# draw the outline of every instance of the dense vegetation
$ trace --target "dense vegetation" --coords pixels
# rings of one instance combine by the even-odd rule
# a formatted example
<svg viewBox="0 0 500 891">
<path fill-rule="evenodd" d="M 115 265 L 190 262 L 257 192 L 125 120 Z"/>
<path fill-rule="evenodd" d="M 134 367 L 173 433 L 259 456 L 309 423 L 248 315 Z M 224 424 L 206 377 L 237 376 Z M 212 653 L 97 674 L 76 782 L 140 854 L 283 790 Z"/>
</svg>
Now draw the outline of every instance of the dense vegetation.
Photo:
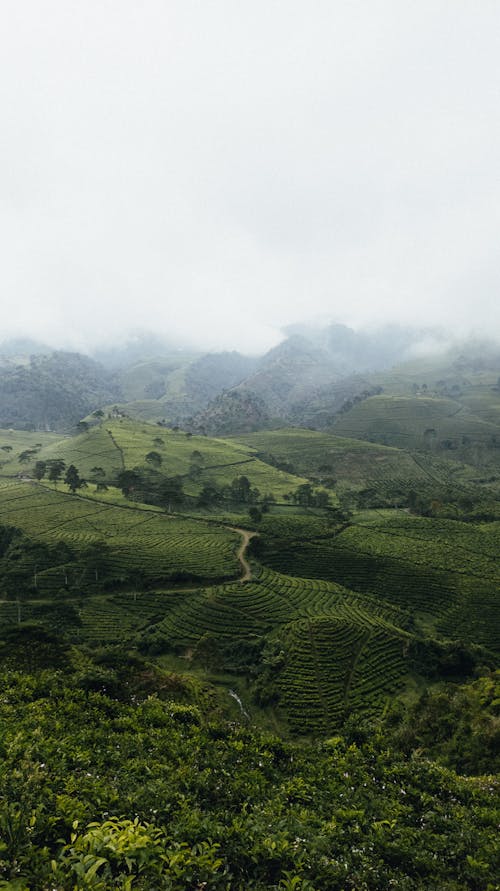
<svg viewBox="0 0 500 891">
<path fill-rule="evenodd" d="M 125 653 L 87 654 L 54 647 L 54 640 L 39 641 L 37 667 L 23 664 L 23 634 L 31 635 L 27 628 L 8 641 L 1 680 L 0 873 L 3 887 L 13 889 L 122 889 L 251 888 L 302 889 L 432 889 L 494 889 L 496 844 L 495 781 L 490 777 L 465 777 L 425 757 L 404 755 L 410 743 L 405 725 L 392 744 L 393 729 L 359 727 L 340 736 L 298 746 L 283 742 L 278 737 L 223 720 L 210 690 L 180 677 L 159 672 Z M 475 719 L 463 713 L 462 748 L 474 763 L 474 746 L 463 741 L 467 728 L 472 739 Z M 43 668 L 43 661 L 55 661 L 58 656 L 58 669 Z M 468 699 L 484 697 L 484 690 L 471 690 Z M 424 724 L 432 706 L 428 701 L 420 718 Z"/>
<path fill-rule="evenodd" d="M 57 352 L 50 355 L 33 356 L 21 363 L 12 363 L 0 368 L 0 427 L 16 427 L 28 430 L 57 430 L 70 428 L 89 412 L 103 404 L 115 401 L 120 394 L 119 386 L 114 377 L 97 363 L 85 356 L 63 352 Z"/>
<path fill-rule="evenodd" d="M 374 891 L 385 888 L 493 891 L 495 884 L 495 796 L 500 744 L 498 707 L 500 484 L 498 429 L 500 397 L 495 363 L 472 367 L 467 357 L 444 370 L 422 364 L 317 390 L 308 410 L 328 432 L 297 428 L 271 429 L 271 411 L 302 412 L 300 400 L 325 361 L 335 377 L 330 346 L 318 343 L 320 354 L 294 337 L 258 366 L 233 354 L 201 359 L 150 360 L 125 380 L 129 394 L 165 408 L 185 397 L 185 413 L 208 369 L 212 379 L 197 406 L 205 405 L 229 373 L 251 376 L 200 411 L 184 428 L 133 421 L 124 405 L 94 407 L 70 435 L 0 430 L 0 886 L 20 891 L 188 888 Z M 210 439 L 202 430 L 202 419 L 231 437 Z M 296 359 L 305 376 L 293 379 Z"/>
</svg>

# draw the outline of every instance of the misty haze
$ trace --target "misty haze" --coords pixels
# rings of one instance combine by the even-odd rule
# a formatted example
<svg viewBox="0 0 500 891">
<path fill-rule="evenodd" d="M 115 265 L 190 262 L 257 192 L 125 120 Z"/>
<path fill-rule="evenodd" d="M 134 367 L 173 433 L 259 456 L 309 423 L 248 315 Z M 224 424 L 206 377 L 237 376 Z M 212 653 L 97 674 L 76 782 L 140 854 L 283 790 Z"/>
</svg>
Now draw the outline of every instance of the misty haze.
<svg viewBox="0 0 500 891">
<path fill-rule="evenodd" d="M 493 891 L 497 886 L 500 667 L 500 461 L 499 138 L 500 8 L 494 0 L 413 3 L 397 0 L 268 1 L 120 0 L 3 0 L 0 11 L 1 204 L 0 445 L 0 888 L 23 891 Z"/>
<path fill-rule="evenodd" d="M 1 211 L 3 336 L 29 336 L 58 348 L 86 350 L 138 329 L 154 330 L 198 349 L 226 349 L 258 354 L 277 344 L 284 325 L 314 320 L 358 326 L 393 323 L 443 327 L 463 335 L 498 331 L 499 134 L 498 95 L 500 48 L 499 10 L 495 2 L 464 3 L 335 2 L 250 4 L 175 2 L 72 3 L 4 0 L 1 15 L 2 122 Z"/>
</svg>

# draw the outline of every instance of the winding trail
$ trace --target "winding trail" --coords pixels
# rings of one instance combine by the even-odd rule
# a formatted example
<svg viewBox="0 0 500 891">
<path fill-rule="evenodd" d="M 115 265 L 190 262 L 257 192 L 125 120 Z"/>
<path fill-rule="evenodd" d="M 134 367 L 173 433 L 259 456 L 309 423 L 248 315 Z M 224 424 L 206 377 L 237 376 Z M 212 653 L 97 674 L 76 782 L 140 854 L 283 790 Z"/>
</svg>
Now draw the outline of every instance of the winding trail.
<svg viewBox="0 0 500 891">
<path fill-rule="evenodd" d="M 237 527 L 227 526 L 220 523 L 213 523 L 240 535 L 242 539 L 240 546 L 237 552 L 236 557 L 240 564 L 242 569 L 242 575 L 239 580 L 241 584 L 252 579 L 252 572 L 251 567 L 245 556 L 250 540 L 254 537 L 259 535 L 257 531 L 252 531 Z M 79 499 L 97 505 L 103 505 L 102 510 L 114 508 L 132 510 L 142 514 L 153 514 L 158 517 L 159 516 L 165 517 L 164 513 L 158 510 L 149 509 L 143 506 L 139 507 L 110 501 L 103 501 L 99 499 L 79 494 L 72 494 L 65 492 L 57 492 L 59 494 L 72 499 Z M 44 489 L 50 491 L 54 491 L 51 487 L 45 486 L 39 481 L 28 479 L 23 480 Z M 182 518 L 191 516 L 187 514 L 175 514 L 175 515 L 169 515 L 168 520 L 174 516 Z M 202 522 L 210 522 L 201 517 L 191 517 Z M 139 521 L 138 525 L 151 519 L 151 515 L 145 520 Z"/>
<path fill-rule="evenodd" d="M 246 559 L 245 554 L 249 544 L 250 540 L 258 534 L 257 532 L 247 530 L 237 527 L 225 527 L 242 536 L 242 541 L 236 556 L 240 563 L 243 571 L 243 573 L 240 579 L 240 584 L 252 579 L 252 571 L 250 565 Z"/>
</svg>

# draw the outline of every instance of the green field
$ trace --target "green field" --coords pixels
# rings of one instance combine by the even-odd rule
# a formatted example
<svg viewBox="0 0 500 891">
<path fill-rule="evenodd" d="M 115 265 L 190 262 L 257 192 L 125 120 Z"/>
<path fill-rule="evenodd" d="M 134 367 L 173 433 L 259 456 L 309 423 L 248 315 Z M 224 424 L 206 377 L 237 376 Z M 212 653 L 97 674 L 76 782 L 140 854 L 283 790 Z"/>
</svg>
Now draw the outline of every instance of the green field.
<svg viewBox="0 0 500 891">
<path fill-rule="evenodd" d="M 62 458 L 67 466 L 74 463 L 83 478 L 92 478 L 92 468 L 99 467 L 105 471 L 107 483 L 111 482 L 121 470 L 148 467 L 146 457 L 153 451 L 161 457 L 155 468 L 165 477 L 181 477 L 185 494 L 195 498 L 207 482 L 221 488 L 228 487 L 237 476 L 245 475 L 253 488 L 257 488 L 262 496 L 270 494 L 278 501 L 308 481 L 303 477 L 284 472 L 256 458 L 251 448 L 244 445 L 201 436 L 191 436 L 154 425 L 144 424 L 126 419 L 114 420 L 108 419 L 77 436 L 60 439 L 51 437 L 48 445 L 36 453 L 31 464 L 24 465 L 24 473 L 29 474 L 35 460 Z M 2 473 L 9 475 L 19 470 L 18 463 L 5 463 Z"/>
<path fill-rule="evenodd" d="M 500 441 L 500 426 L 477 416 L 459 402 L 448 398 L 419 396 L 415 397 L 382 395 L 371 397 L 359 403 L 337 420 L 333 429 L 338 436 L 372 440 L 379 443 L 406 449 L 419 449 L 459 451 L 473 456 L 478 447 L 492 448 L 495 456 L 495 443 Z"/>
<path fill-rule="evenodd" d="M 267 525 L 267 533 L 258 544 L 259 559 L 279 571 L 305 577 L 331 579 L 354 590 L 368 593 L 409 611 L 415 623 L 424 630 L 438 623 L 446 637 L 454 637 L 453 624 L 461 614 L 459 637 L 495 649 L 500 649 L 499 618 L 500 567 L 498 561 L 498 544 L 500 540 L 500 523 L 477 524 L 410 516 L 402 511 L 369 511 L 356 515 L 353 522 L 339 531 L 313 528 L 308 538 L 300 528 Z"/>
<path fill-rule="evenodd" d="M 460 460 L 451 461 L 431 448 L 411 450 L 292 427 L 224 439 L 195 436 L 124 418 L 106 419 L 74 437 L 2 432 L 7 448 L 0 472 L 0 526 L 19 530 L 26 538 L 21 558 L 11 549 L 0 605 L 0 628 L 15 625 L 20 619 L 56 629 L 73 643 L 101 647 L 129 646 L 183 665 L 186 671 L 208 672 L 217 683 L 240 685 L 245 677 L 254 709 L 267 708 L 281 728 L 294 734 L 324 734 L 337 729 L 350 714 L 380 715 L 391 701 L 426 683 L 426 641 L 485 647 L 486 660 L 500 647 L 498 598 L 500 522 L 478 522 L 472 515 L 484 494 L 474 483 L 475 468 Z M 236 556 L 242 538 L 230 526 L 251 527 L 247 505 L 224 500 L 209 508 L 199 509 L 196 498 L 207 482 L 228 493 L 232 481 L 243 474 L 259 492 L 276 500 L 254 525 L 259 533 L 250 546 L 251 578 L 241 585 L 242 568 Z M 150 452 L 155 452 L 155 479 L 180 477 L 185 499 L 169 509 L 132 500 L 113 484 L 121 471 L 148 468 Z M 454 404 L 452 400 L 417 398 L 418 411 L 409 420 L 407 399 L 374 397 L 356 406 L 341 422 L 374 406 L 397 405 L 392 431 L 411 424 L 415 443 L 431 402 L 440 416 Z M 101 491 L 92 483 L 72 496 L 63 482 L 34 481 L 34 461 L 61 458 L 90 480 L 100 467 L 108 487 Z M 440 516 L 417 516 L 396 507 L 414 492 L 434 505 L 455 498 L 472 504 L 467 522 Z M 309 481 L 317 489 L 328 485 L 331 509 L 298 506 L 287 496 Z M 379 500 L 390 508 L 344 510 L 354 492 L 357 499 Z M 339 514 L 336 492 L 344 500 Z M 28 461 L 18 459 L 28 449 Z"/>
<path fill-rule="evenodd" d="M 116 583 L 123 583 L 137 576 L 143 579 L 145 584 L 151 585 L 180 574 L 205 579 L 238 576 L 238 566 L 235 556 L 238 540 L 237 536 L 221 526 L 211 525 L 195 519 L 179 518 L 152 511 L 108 504 L 60 492 L 32 483 L 2 482 L 0 486 L 0 523 L 20 529 L 32 539 L 51 544 L 62 542 L 78 556 L 97 545 L 104 545 L 109 552 L 109 578 Z M 50 572 L 50 584 L 55 583 Z M 43 573 L 39 583 L 43 586 Z"/>
<path fill-rule="evenodd" d="M 430 449 L 410 450 L 332 434 L 296 428 L 285 428 L 277 430 L 233 436 L 231 442 L 251 447 L 262 460 L 287 465 L 297 473 L 333 487 L 338 495 L 372 490 L 396 505 L 411 491 L 436 499 L 437 486 L 443 489 L 451 487 L 457 492 L 479 494 L 475 484 L 480 474 L 478 468 L 461 460 L 455 452 L 448 450 L 439 454 Z M 490 488 L 495 489 L 495 483 L 488 478 Z"/>
<path fill-rule="evenodd" d="M 332 476 L 341 481 L 349 480 L 353 484 L 366 485 L 379 478 L 408 480 L 417 482 L 425 479 L 425 473 L 414 461 L 411 456 L 398 449 L 381 446 L 376 444 L 298 428 L 286 428 L 273 431 L 240 435 L 231 439 L 232 442 L 242 443 L 253 448 L 258 455 L 270 456 L 279 461 L 292 464 L 296 472 L 304 476 Z"/>
<path fill-rule="evenodd" d="M 60 434 L 37 432 L 31 432 L 16 430 L 0 429 L 0 476 L 10 476 L 20 473 L 26 473 L 36 460 L 40 457 L 40 453 L 53 444 L 61 441 Z M 28 451 L 27 461 L 19 461 L 19 456 Z"/>
</svg>

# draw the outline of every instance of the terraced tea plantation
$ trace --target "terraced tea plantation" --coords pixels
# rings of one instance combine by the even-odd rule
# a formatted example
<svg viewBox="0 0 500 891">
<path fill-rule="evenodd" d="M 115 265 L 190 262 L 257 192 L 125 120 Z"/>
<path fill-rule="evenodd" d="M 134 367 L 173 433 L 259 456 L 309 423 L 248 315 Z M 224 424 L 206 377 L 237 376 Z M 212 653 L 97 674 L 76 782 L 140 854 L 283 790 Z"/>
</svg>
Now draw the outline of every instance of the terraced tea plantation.
<svg viewBox="0 0 500 891">
<path fill-rule="evenodd" d="M 357 486 L 372 485 L 379 480 L 396 481 L 402 480 L 414 485 L 426 480 L 428 474 L 414 460 L 411 456 L 401 450 L 359 440 L 297 428 L 289 428 L 280 430 L 246 434 L 231 438 L 232 442 L 245 444 L 253 449 L 258 456 L 272 457 L 278 462 L 291 464 L 296 472 L 308 477 L 312 475 L 325 477 L 333 476 L 337 482 Z"/>
<path fill-rule="evenodd" d="M 498 633 L 499 617 L 500 564 L 498 559 L 499 523 L 467 524 L 454 521 L 412 517 L 401 511 L 372 511 L 357 515 L 356 521 L 342 530 L 307 540 L 281 535 L 279 527 L 275 528 L 260 552 L 261 559 L 275 568 L 306 577 L 330 578 L 355 590 L 366 592 L 394 603 L 408 611 L 416 622 L 423 621 L 423 629 L 433 617 L 439 619 L 450 637 L 453 624 L 451 618 L 459 612 L 470 618 L 476 611 L 477 597 L 481 597 L 482 624 L 462 622 L 460 637 L 497 649 L 500 645 Z"/>
<path fill-rule="evenodd" d="M 117 506 L 54 491 L 33 483 L 1 482 L 0 487 L 0 524 L 20 529 L 32 539 L 52 544 L 63 543 L 79 558 L 85 560 L 84 555 L 98 546 L 105 546 L 108 577 L 111 582 L 123 584 L 137 577 L 150 586 L 173 577 L 208 579 L 213 578 L 230 578 L 238 575 L 238 565 L 235 555 L 239 537 L 221 526 L 208 524 L 192 519 L 183 519 L 152 511 Z M 60 574 L 57 582 L 51 569 L 47 581 L 48 587 L 61 587 Z M 44 580 L 42 571 L 37 582 L 43 590 Z M 90 555 L 87 562 L 93 563 Z"/>
<path fill-rule="evenodd" d="M 476 416 L 460 403 L 454 400 L 436 397 L 430 398 L 422 396 L 417 398 L 398 396 L 374 395 L 355 406 L 335 422 L 334 431 L 337 435 L 368 440 L 405 449 L 437 448 L 467 451 L 477 445 L 488 447 L 495 444 L 500 434 L 500 426 Z"/>
<path fill-rule="evenodd" d="M 409 666 L 406 656 L 411 635 L 403 628 L 407 618 L 405 611 L 330 583 L 289 577 L 263 569 L 256 579 L 246 584 L 232 584 L 186 592 L 184 597 L 165 603 L 165 618 L 145 630 L 142 640 L 147 645 L 148 641 L 188 658 L 209 638 L 211 646 L 210 664 L 215 671 L 229 671 L 238 650 L 265 641 L 273 648 L 281 651 L 280 669 L 274 680 L 281 704 L 282 716 L 293 732 L 325 732 L 338 724 L 351 708 L 372 713 L 379 712 L 393 693 L 403 691 Z"/>
<path fill-rule="evenodd" d="M 416 437 L 412 451 L 357 439 L 296 428 L 286 428 L 281 430 L 244 434 L 232 438 L 230 442 L 250 447 L 261 460 L 288 467 L 291 471 L 326 484 L 338 494 L 369 490 L 393 500 L 396 504 L 413 492 L 436 498 L 436 488 L 446 489 L 451 486 L 467 495 L 478 476 L 478 470 L 458 459 L 453 451 L 437 454 L 433 447 L 436 433 L 426 440 Z"/>
<path fill-rule="evenodd" d="M 187 673 L 203 674 L 216 684 L 239 689 L 251 720 L 263 710 L 274 725 L 293 735 L 329 734 L 351 715 L 379 716 L 395 698 L 408 696 L 428 682 L 428 651 L 446 668 L 449 648 L 458 652 L 457 665 L 489 664 L 499 648 L 500 522 L 413 515 L 408 508 L 346 510 L 342 495 L 370 493 L 396 502 L 412 491 L 431 502 L 438 493 L 448 492 L 465 504 L 478 498 L 471 465 L 447 460 L 427 447 L 418 452 L 307 430 L 287 429 L 214 440 L 123 418 L 107 419 L 74 437 L 5 433 L 5 457 L 0 468 L 0 517 L 6 566 L 1 579 L 0 629 L 28 621 L 56 631 L 72 643 L 99 648 L 132 648 Z M 122 471 L 153 468 L 159 480 L 181 479 L 184 495 L 175 506 L 143 504 L 114 485 Z M 71 495 L 64 482 L 35 481 L 36 462 L 59 458 L 95 482 Z M 240 475 L 258 492 L 256 513 L 249 502 L 227 506 L 226 496 L 205 511 L 196 500 L 207 483 L 225 492 Z M 324 486 L 330 495 L 325 507 L 297 501 L 290 493 Z M 409 428 L 404 399 L 399 399 L 390 430 L 402 440 Z M 422 419 L 412 420 L 414 441 L 418 440 L 429 400 L 421 399 Z M 243 535 L 235 526 L 258 531 L 239 559 Z M 436 410 L 452 419 L 453 400 L 440 400 Z"/>
</svg>

